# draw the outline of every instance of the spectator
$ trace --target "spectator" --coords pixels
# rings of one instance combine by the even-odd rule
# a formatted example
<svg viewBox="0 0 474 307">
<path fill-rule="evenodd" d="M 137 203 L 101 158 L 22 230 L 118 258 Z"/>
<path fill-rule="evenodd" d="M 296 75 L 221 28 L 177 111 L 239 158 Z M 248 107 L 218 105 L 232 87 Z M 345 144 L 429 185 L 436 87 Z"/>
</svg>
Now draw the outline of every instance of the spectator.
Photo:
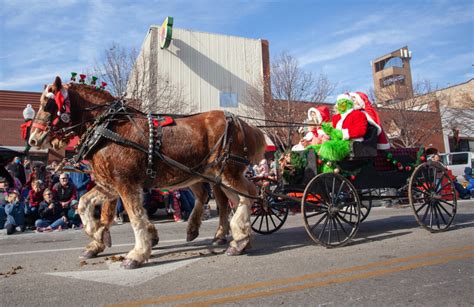
<svg viewBox="0 0 474 307">
<path fill-rule="evenodd" d="M 0 205 L 5 205 L 7 200 L 9 187 L 9 182 L 4 178 L 0 178 Z"/>
<path fill-rule="evenodd" d="M 257 169 L 256 176 L 260 177 L 264 177 L 268 176 L 269 172 L 269 166 L 266 159 L 262 159 L 259 164 Z"/>
<path fill-rule="evenodd" d="M 3 229 L 4 229 L 4 227 L 6 220 L 5 205 L 0 203 L 0 230 Z"/>
<path fill-rule="evenodd" d="M 49 179 L 46 175 L 46 170 L 43 163 L 41 162 L 36 162 L 33 166 L 33 167 L 32 171 L 26 183 L 26 186 L 30 189 L 31 189 L 31 185 L 34 180 L 40 180 L 44 183 L 45 187 L 50 188 L 50 181 Z"/>
<path fill-rule="evenodd" d="M 181 210 L 181 216 L 185 221 L 188 220 L 189 216 L 190 216 L 195 204 L 195 199 L 193 194 L 189 188 L 184 188 L 186 189 L 180 189 L 179 192 L 180 196 L 179 198 Z"/>
<path fill-rule="evenodd" d="M 68 173 L 69 177 L 69 181 L 74 184 L 77 190 L 77 197 L 78 199 L 87 192 L 87 185 L 90 183 L 91 179 L 90 175 L 80 172 L 70 172 L 72 173 Z M 80 170 L 83 171 L 87 170 L 87 167 L 78 163 L 74 167 Z"/>
<path fill-rule="evenodd" d="M 44 200 L 43 195 L 44 189 L 43 184 L 41 180 L 34 180 L 32 184 L 32 188 L 29 192 L 28 197 L 28 203 L 29 213 L 27 216 L 27 226 L 34 226 L 34 223 L 39 216 L 38 213 L 40 203 Z"/>
<path fill-rule="evenodd" d="M 51 163 L 47 168 L 48 173 L 50 180 L 51 186 L 53 186 L 57 183 L 59 182 L 59 175 L 57 171 L 56 173 L 56 169 L 59 165 L 59 161 L 55 160 L 51 162 Z"/>
<path fill-rule="evenodd" d="M 76 200 L 72 200 L 70 208 L 67 215 L 68 223 L 68 227 L 70 227 L 73 229 L 78 228 L 82 228 L 82 221 L 78 212 L 78 201 Z"/>
<path fill-rule="evenodd" d="M 52 191 L 53 189 L 53 194 L 56 201 L 58 201 L 61 206 L 65 212 L 64 216 L 67 216 L 67 212 L 70 204 L 73 200 L 77 200 L 77 190 L 74 184 L 69 181 L 69 177 L 67 173 L 61 173 L 59 178 L 60 182 L 54 185 Z"/>
<path fill-rule="evenodd" d="M 468 167 L 467 166 L 464 170 L 464 174 L 463 176 L 466 183 L 466 184 L 465 188 L 470 191 L 472 197 L 474 197 L 474 179 L 472 176 L 472 168 Z"/>
<path fill-rule="evenodd" d="M 19 179 L 15 176 L 14 175 L 13 171 L 12 170 L 8 170 L 8 171 L 10 175 L 13 179 L 14 184 L 13 187 L 15 189 L 18 191 L 21 191 L 23 189 L 23 185 Z"/>
<path fill-rule="evenodd" d="M 8 192 L 7 204 L 5 206 L 5 212 L 7 215 L 5 226 L 7 231 L 7 235 L 13 234 L 15 231 L 19 231 L 24 232 L 26 227 L 25 224 L 25 215 L 28 211 L 24 203 L 20 201 L 19 192 L 13 189 Z"/>
<path fill-rule="evenodd" d="M 8 170 L 12 172 L 12 176 L 18 178 L 22 185 L 25 185 L 26 181 L 25 173 L 25 169 L 22 163 L 21 158 L 17 156 L 18 157 L 14 157 L 14 159 L 7 167 Z"/>
<path fill-rule="evenodd" d="M 53 199 L 53 192 L 49 189 L 45 189 L 44 194 L 43 192 L 44 201 L 40 203 L 39 210 L 39 215 L 40 219 L 36 220 L 35 225 L 37 232 L 50 231 L 57 229 L 60 230 L 67 227 L 67 218 L 63 214 L 63 209 L 59 203 Z"/>
<path fill-rule="evenodd" d="M 124 223 L 124 208 L 123 203 L 120 197 L 117 199 L 116 210 L 116 216 L 114 219 L 114 223 L 120 225 Z"/>
</svg>

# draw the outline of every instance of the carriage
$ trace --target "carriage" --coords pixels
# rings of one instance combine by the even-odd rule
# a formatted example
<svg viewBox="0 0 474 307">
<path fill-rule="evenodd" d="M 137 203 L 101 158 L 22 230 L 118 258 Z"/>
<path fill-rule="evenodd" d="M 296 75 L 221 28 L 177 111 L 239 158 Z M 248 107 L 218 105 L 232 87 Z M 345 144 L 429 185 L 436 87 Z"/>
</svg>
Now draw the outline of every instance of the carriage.
<svg viewBox="0 0 474 307">
<path fill-rule="evenodd" d="M 304 162 L 297 171 L 293 165 L 293 177 L 283 176 L 284 169 L 278 168 L 279 180 L 262 178 L 270 184 L 260 189 L 260 200 L 255 203 L 252 209 L 251 224 L 254 231 L 261 234 L 270 234 L 280 229 L 286 221 L 289 212 L 300 209 L 306 231 L 313 241 L 328 248 L 342 246 L 348 243 L 356 234 L 360 225 L 367 217 L 371 210 L 373 201 L 383 199 L 396 199 L 410 205 L 419 225 L 431 232 L 441 232 L 447 230 L 452 223 L 456 213 L 457 204 L 455 187 L 448 171 L 441 163 L 427 160 L 423 148 L 409 148 L 378 151 L 368 144 L 354 142 L 351 156 L 341 162 L 334 173 L 318 173 L 318 167 L 322 162 L 313 150 L 291 153 Z"/>
</svg>

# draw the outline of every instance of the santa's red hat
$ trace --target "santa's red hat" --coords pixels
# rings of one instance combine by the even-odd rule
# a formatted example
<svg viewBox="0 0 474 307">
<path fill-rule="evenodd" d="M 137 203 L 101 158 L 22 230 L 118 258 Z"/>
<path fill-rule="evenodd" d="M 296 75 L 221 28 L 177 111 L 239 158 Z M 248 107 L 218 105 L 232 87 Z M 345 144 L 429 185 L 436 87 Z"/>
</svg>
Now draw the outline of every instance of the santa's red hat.
<svg viewBox="0 0 474 307">
<path fill-rule="evenodd" d="M 316 114 L 317 122 L 318 120 L 317 124 L 321 124 L 323 122 L 328 122 L 330 119 L 330 112 L 328 107 L 326 106 L 319 106 L 315 108 L 313 107 L 309 108 L 307 113 L 308 115 L 308 120 L 312 120 L 313 119 L 311 115 L 312 111 L 313 112 Z"/>
<path fill-rule="evenodd" d="M 354 109 L 365 109 L 367 105 L 370 105 L 371 103 L 368 97 L 365 93 L 361 92 L 352 92 L 348 94 L 351 96 L 351 97 L 354 103 Z"/>
</svg>

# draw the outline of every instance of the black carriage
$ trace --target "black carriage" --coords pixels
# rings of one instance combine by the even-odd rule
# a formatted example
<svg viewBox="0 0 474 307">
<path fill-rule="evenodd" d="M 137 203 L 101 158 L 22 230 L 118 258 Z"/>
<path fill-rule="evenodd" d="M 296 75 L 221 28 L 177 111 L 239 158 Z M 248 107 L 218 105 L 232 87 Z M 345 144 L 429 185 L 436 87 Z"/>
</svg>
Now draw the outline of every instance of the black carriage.
<svg viewBox="0 0 474 307">
<path fill-rule="evenodd" d="M 306 161 L 300 174 L 291 180 L 278 176 L 279 180 L 265 179 L 266 184 L 261 187 L 260 199 L 253 205 L 251 221 L 253 231 L 263 234 L 270 234 L 280 229 L 285 222 L 290 211 L 299 208 L 303 217 L 305 229 L 313 241 L 327 247 L 338 247 L 348 243 L 356 234 L 361 222 L 366 219 L 371 209 L 373 200 L 392 198 L 408 203 L 412 208 L 419 225 L 431 232 L 439 232 L 447 230 L 455 217 L 457 205 L 456 191 L 452 180 L 446 168 L 440 163 L 426 160 L 423 149 L 413 148 L 379 151 L 362 148 L 353 148 L 351 157 L 339 163 L 338 168 L 334 173 L 318 173 L 318 164 L 322 162 L 312 150 L 298 153 Z M 391 194 L 383 193 L 390 190 Z"/>
</svg>

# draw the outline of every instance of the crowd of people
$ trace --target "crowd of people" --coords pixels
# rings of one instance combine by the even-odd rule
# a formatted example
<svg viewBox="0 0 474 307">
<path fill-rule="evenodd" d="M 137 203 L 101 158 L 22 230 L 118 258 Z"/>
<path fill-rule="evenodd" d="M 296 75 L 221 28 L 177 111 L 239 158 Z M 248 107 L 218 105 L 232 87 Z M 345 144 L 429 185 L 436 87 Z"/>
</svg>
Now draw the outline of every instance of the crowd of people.
<svg viewBox="0 0 474 307">
<path fill-rule="evenodd" d="M 58 231 L 69 228 L 74 229 L 82 228 L 82 223 L 78 210 L 79 199 L 95 185 L 93 177 L 90 173 L 86 164 L 70 165 L 68 161 L 63 161 L 63 169 L 70 169 L 70 172 L 56 171 L 59 161 L 54 161 L 48 166 L 41 162 L 31 162 L 27 159 L 22 160 L 19 156 L 14 159 L 6 168 L 11 178 L 0 177 L 0 229 L 5 229 L 8 235 L 18 232 L 23 232 L 28 229 L 38 232 Z M 168 213 L 173 215 L 175 222 L 187 221 L 194 206 L 194 197 L 190 189 L 185 189 L 172 191 L 164 190 L 153 191 L 146 189 L 144 193 L 144 207 L 152 214 L 156 210 L 157 202 L 163 203 Z M 126 219 L 126 213 L 120 197 L 117 202 L 115 223 L 122 224 Z M 210 215 L 208 206 L 206 208 L 206 219 Z"/>
</svg>

